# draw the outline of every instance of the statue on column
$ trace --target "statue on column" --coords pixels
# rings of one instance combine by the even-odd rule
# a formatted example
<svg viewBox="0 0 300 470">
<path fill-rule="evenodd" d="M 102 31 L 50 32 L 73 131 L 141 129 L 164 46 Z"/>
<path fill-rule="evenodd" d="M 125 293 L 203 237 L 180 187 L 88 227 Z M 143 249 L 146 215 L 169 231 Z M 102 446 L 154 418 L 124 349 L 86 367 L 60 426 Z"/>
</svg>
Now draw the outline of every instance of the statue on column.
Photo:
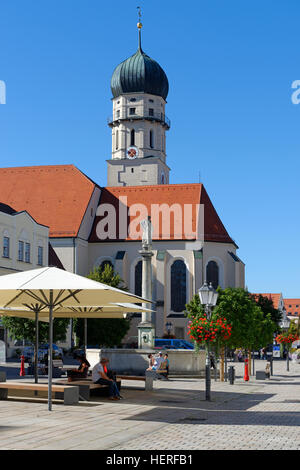
<svg viewBox="0 0 300 470">
<path fill-rule="evenodd" d="M 152 242 L 152 238 L 153 228 L 151 222 L 151 218 L 149 215 L 148 218 L 141 221 L 141 226 L 143 230 L 142 239 L 142 248 L 145 249 L 151 249 Z"/>
</svg>

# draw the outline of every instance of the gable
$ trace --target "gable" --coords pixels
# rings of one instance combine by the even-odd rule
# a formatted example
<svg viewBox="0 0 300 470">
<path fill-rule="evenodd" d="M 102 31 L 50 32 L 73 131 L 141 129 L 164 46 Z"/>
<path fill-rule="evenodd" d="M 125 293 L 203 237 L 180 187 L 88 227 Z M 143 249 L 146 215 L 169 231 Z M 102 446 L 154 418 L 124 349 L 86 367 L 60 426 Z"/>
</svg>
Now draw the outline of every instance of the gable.
<svg viewBox="0 0 300 470">
<path fill-rule="evenodd" d="M 228 234 L 209 198 L 202 184 L 178 184 L 176 185 L 158 185 L 115 187 L 109 187 L 103 188 L 100 199 L 98 213 L 95 219 L 89 240 L 91 242 L 106 241 L 99 239 L 99 228 L 107 216 L 106 209 L 114 208 L 111 212 L 116 214 L 116 224 L 107 241 L 113 241 L 124 240 L 131 241 L 141 240 L 141 236 L 134 238 L 135 233 L 129 230 L 137 219 L 143 220 L 150 214 L 153 227 L 153 240 L 194 240 L 197 227 L 197 206 L 201 205 L 204 209 L 204 240 L 235 244 Z M 137 226 L 139 231 L 139 222 Z"/>
</svg>

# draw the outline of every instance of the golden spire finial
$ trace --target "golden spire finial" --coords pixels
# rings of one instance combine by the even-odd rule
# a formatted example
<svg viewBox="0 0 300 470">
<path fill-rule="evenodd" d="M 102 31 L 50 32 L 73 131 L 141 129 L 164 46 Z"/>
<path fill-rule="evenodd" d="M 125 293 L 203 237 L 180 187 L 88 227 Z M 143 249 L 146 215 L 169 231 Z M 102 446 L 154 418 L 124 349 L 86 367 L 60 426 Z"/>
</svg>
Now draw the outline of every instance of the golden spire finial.
<svg viewBox="0 0 300 470">
<path fill-rule="evenodd" d="M 138 11 L 139 20 L 137 24 L 138 29 L 140 30 L 142 27 L 143 26 L 141 22 L 141 15 L 142 17 L 141 12 L 141 7 L 139 6 L 137 7 Z"/>
<path fill-rule="evenodd" d="M 142 27 L 141 18 L 142 14 L 141 16 L 141 7 L 138 6 L 137 8 L 138 10 L 139 22 L 138 20 L 137 26 L 139 34 L 139 50 L 142 51 L 141 44 L 141 31 Z"/>
</svg>

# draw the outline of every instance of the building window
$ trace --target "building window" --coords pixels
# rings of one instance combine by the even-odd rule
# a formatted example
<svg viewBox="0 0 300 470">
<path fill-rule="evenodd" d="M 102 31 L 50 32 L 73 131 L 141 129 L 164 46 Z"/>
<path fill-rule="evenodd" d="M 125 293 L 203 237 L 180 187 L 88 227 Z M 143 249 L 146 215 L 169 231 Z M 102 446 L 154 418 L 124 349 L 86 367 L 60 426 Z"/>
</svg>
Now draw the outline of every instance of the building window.
<svg viewBox="0 0 300 470">
<path fill-rule="evenodd" d="M 3 257 L 8 258 L 9 258 L 10 246 L 10 241 L 9 237 L 4 236 L 3 241 Z"/>
<path fill-rule="evenodd" d="M 136 108 L 129 108 L 129 114 L 131 115 L 135 115 L 136 113 Z"/>
<path fill-rule="evenodd" d="M 206 271 L 206 280 L 208 284 L 211 283 L 215 290 L 219 285 L 219 269 L 218 265 L 215 261 L 211 261 L 207 264 Z"/>
<path fill-rule="evenodd" d="M 130 145 L 133 146 L 135 145 L 135 131 L 136 130 L 132 129 L 130 135 Z"/>
<path fill-rule="evenodd" d="M 30 263 L 30 243 L 25 243 L 25 261 L 26 263 Z"/>
<path fill-rule="evenodd" d="M 113 265 L 111 261 L 109 260 L 105 260 L 101 263 L 100 267 L 102 271 L 104 270 L 107 265 L 111 267 L 112 269 L 113 267 Z"/>
<path fill-rule="evenodd" d="M 18 246 L 18 261 L 24 261 L 24 243 L 23 241 L 19 241 Z"/>
<path fill-rule="evenodd" d="M 154 114 L 154 109 L 153 108 L 149 108 L 149 116 L 152 116 L 153 118 Z"/>
<path fill-rule="evenodd" d="M 176 339 L 184 339 L 184 328 L 182 327 L 175 327 L 175 329 L 174 330 Z"/>
<path fill-rule="evenodd" d="M 175 312 L 182 312 L 185 308 L 187 300 L 186 296 L 187 278 L 187 271 L 186 266 L 183 260 L 175 260 L 171 267 L 171 310 Z"/>
<path fill-rule="evenodd" d="M 130 102 L 136 102 L 136 98 L 132 98 L 131 97 Z"/>
<path fill-rule="evenodd" d="M 43 264 L 43 247 L 39 246 L 38 247 L 38 260 L 37 264 L 40 266 L 44 265 Z"/>
<path fill-rule="evenodd" d="M 120 131 L 116 130 L 116 150 L 118 150 L 119 144 L 119 132 Z"/>
<path fill-rule="evenodd" d="M 153 149 L 154 147 L 154 139 L 153 130 L 150 130 L 149 141 L 150 139 L 150 148 Z"/>
<path fill-rule="evenodd" d="M 136 264 L 135 269 L 135 284 L 134 291 L 135 295 L 142 296 L 142 261 L 140 261 Z"/>
<path fill-rule="evenodd" d="M 120 110 L 117 110 L 117 118 L 121 117 L 120 116 Z"/>
</svg>

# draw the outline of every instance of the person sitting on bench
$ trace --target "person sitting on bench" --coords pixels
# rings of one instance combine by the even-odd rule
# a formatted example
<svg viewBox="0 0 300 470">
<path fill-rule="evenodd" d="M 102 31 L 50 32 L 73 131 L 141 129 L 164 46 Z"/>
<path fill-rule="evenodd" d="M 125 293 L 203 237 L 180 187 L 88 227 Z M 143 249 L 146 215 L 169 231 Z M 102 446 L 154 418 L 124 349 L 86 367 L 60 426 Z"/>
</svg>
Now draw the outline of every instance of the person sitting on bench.
<svg viewBox="0 0 300 470">
<path fill-rule="evenodd" d="M 86 358 L 83 356 L 77 356 L 74 358 L 81 362 L 77 370 L 67 370 L 68 383 L 69 382 L 71 382 L 75 380 L 79 380 L 87 377 L 90 365 Z"/>
<path fill-rule="evenodd" d="M 168 354 L 166 353 L 164 356 L 164 361 L 161 363 L 160 368 L 161 369 L 165 370 L 167 371 L 161 374 L 168 380 L 170 379 L 168 378 L 169 372 L 169 368 L 170 362 L 168 358 Z"/>
<path fill-rule="evenodd" d="M 164 360 L 162 353 L 163 352 L 159 352 L 157 356 L 155 356 L 153 370 L 155 370 L 159 369 L 161 364 Z"/>
<path fill-rule="evenodd" d="M 118 400 L 122 398 L 119 392 L 118 386 L 114 380 L 109 378 L 104 371 L 104 366 L 106 366 L 106 359 L 102 358 L 93 368 L 92 373 L 92 379 L 93 383 L 103 385 L 107 385 L 109 388 L 109 399 L 114 400 Z"/>
<path fill-rule="evenodd" d="M 103 367 L 105 374 L 109 377 L 107 378 L 113 379 L 116 383 L 116 379 L 117 375 L 116 371 L 112 370 L 108 368 L 109 359 L 107 358 L 103 358 Z"/>
<path fill-rule="evenodd" d="M 153 370 L 154 366 L 154 359 L 153 354 L 149 353 L 151 354 L 148 354 L 149 363 L 147 364 L 149 364 L 147 369 L 145 370 L 151 371 L 149 370 Z"/>
</svg>

